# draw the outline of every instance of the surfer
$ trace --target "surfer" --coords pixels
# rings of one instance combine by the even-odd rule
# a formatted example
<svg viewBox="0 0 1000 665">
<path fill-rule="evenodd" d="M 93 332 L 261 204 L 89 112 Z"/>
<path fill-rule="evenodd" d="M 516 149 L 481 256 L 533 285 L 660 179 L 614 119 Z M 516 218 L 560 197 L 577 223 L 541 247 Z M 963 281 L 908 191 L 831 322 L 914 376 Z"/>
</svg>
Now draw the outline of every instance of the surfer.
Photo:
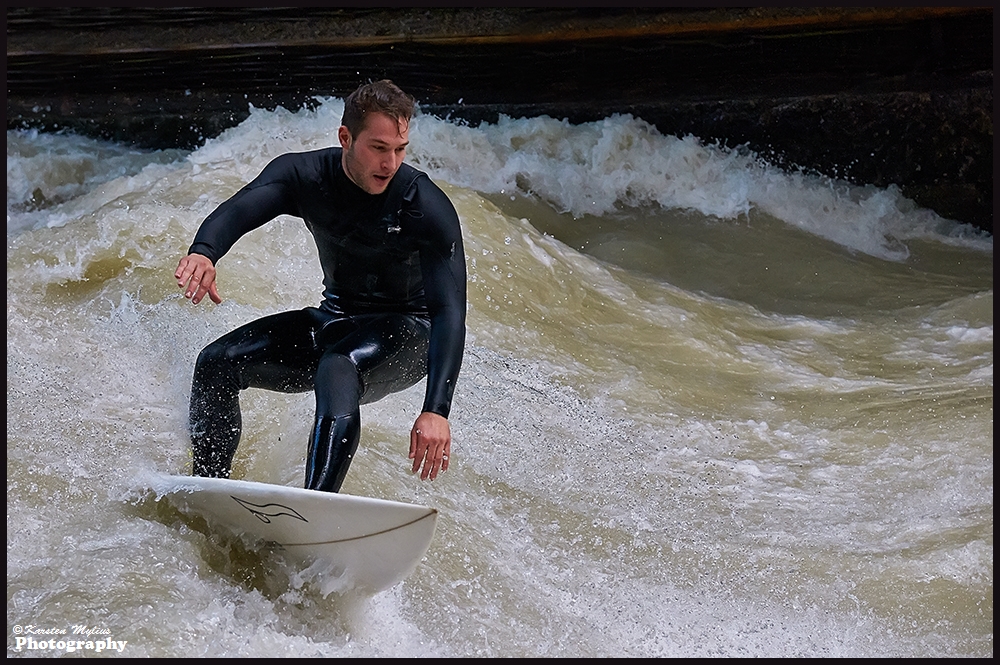
<svg viewBox="0 0 1000 665">
<path fill-rule="evenodd" d="M 415 100 L 388 79 L 363 85 L 346 98 L 338 147 L 281 155 L 203 221 L 186 256 L 180 260 L 174 275 L 186 298 L 196 305 L 206 296 L 220 304 L 216 265 L 240 237 L 282 214 L 301 218 L 314 238 L 323 272 L 324 296 L 319 306 L 273 314 L 243 325 L 206 346 L 196 361 L 192 382 L 189 419 L 194 476 L 228 477 L 241 434 L 240 390 L 251 387 L 291 393 L 314 390 L 317 409 L 306 456 L 305 488 L 333 492 L 340 489 L 361 437 L 360 407 L 427 379 L 423 406 L 411 429 L 409 451 L 413 472 L 431 481 L 448 468 L 452 440 L 448 417 L 465 347 L 466 273 L 460 222 L 452 202 L 426 174 L 404 163 Z"/>
</svg>

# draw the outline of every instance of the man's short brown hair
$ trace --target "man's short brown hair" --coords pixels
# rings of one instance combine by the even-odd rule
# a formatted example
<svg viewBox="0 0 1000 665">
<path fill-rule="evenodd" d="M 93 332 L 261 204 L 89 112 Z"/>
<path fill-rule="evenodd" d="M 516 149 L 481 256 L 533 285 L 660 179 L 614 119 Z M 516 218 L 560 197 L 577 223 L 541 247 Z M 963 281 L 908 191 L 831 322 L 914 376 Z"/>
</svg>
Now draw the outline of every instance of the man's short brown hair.
<svg viewBox="0 0 1000 665">
<path fill-rule="evenodd" d="M 342 122 L 353 137 L 364 129 L 368 115 L 374 112 L 381 112 L 396 120 L 397 124 L 410 121 L 415 107 L 415 100 L 388 79 L 363 84 L 346 98 Z"/>
</svg>

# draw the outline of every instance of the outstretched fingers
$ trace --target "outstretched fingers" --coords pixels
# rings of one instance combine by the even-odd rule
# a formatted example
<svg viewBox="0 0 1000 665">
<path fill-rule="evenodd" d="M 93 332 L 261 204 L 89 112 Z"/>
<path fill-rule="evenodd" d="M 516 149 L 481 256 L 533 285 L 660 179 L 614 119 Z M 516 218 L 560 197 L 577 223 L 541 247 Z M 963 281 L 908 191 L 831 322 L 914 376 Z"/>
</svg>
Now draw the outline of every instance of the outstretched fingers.
<svg viewBox="0 0 1000 665">
<path fill-rule="evenodd" d="M 446 418 L 435 413 L 425 412 L 419 416 L 410 433 L 410 445 L 409 458 L 413 460 L 411 472 L 416 473 L 419 469 L 421 480 L 435 480 L 440 472 L 446 471 L 449 467 L 451 442 L 450 427 Z"/>
<path fill-rule="evenodd" d="M 180 260 L 174 274 L 179 287 L 184 289 L 184 297 L 190 299 L 193 304 L 198 304 L 206 294 L 217 304 L 221 303 L 222 299 L 217 290 L 215 266 L 208 257 L 198 254 L 189 254 Z"/>
</svg>

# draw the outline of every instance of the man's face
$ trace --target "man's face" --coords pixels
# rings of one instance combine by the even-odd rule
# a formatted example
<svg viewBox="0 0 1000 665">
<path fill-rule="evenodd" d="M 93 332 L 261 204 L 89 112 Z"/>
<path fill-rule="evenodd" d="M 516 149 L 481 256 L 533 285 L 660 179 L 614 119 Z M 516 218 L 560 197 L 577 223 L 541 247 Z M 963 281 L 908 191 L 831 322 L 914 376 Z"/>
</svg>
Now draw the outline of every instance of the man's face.
<svg viewBox="0 0 1000 665">
<path fill-rule="evenodd" d="M 371 114 L 357 136 L 352 136 L 344 125 L 339 128 L 338 135 L 343 151 L 342 161 L 345 172 L 350 180 L 366 192 L 373 195 L 383 193 L 405 158 L 408 141 L 409 122 L 405 120 L 397 121 L 386 114 L 377 112 Z"/>
</svg>

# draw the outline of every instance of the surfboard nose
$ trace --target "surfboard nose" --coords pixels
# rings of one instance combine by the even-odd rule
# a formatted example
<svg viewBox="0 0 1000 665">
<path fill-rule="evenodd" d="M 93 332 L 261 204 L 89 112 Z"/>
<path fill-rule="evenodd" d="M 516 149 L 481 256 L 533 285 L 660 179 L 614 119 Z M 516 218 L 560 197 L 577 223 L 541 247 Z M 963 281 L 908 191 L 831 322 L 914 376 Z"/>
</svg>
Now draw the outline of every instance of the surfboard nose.
<svg viewBox="0 0 1000 665">
<path fill-rule="evenodd" d="M 412 573 L 426 553 L 435 533 L 438 511 L 434 508 L 382 499 L 316 491 L 242 480 L 160 475 L 152 489 L 181 510 L 204 518 L 211 527 L 253 541 L 278 545 L 287 556 L 307 566 L 304 570 L 321 581 L 321 587 L 339 590 L 358 589 L 376 593 L 392 587 Z"/>
</svg>

